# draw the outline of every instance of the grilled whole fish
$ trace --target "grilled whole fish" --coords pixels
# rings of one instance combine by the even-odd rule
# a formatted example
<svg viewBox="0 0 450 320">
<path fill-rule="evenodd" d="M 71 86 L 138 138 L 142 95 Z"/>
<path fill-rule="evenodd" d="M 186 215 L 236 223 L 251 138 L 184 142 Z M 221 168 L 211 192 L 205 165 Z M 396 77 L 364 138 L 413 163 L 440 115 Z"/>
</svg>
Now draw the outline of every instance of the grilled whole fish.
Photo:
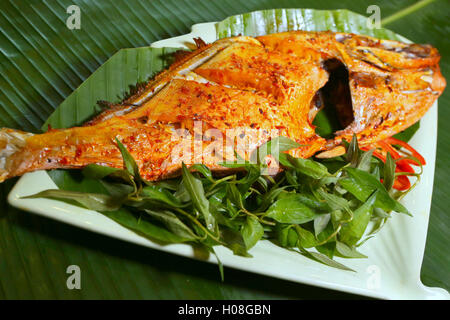
<svg viewBox="0 0 450 320">
<path fill-rule="evenodd" d="M 345 33 L 296 31 L 256 37 L 235 37 L 222 39 L 207 45 L 197 40 L 198 49 L 175 62 L 171 67 L 151 80 L 134 95 L 121 103 L 110 107 L 82 126 L 65 129 L 52 129 L 42 134 L 33 134 L 5 128 L 0 130 L 0 181 L 35 170 L 59 168 L 81 168 L 92 163 L 120 168 L 124 165 L 115 141 L 116 136 L 136 159 L 142 176 L 151 181 L 179 175 L 182 160 L 187 163 L 184 150 L 192 148 L 192 141 L 185 137 L 200 135 L 210 139 L 201 144 L 201 156 L 194 155 L 192 162 L 202 162 L 214 171 L 227 171 L 218 163 L 234 157 L 234 140 L 230 148 L 217 148 L 218 143 L 223 144 L 230 139 L 242 139 L 251 151 L 273 137 L 272 132 L 276 128 L 276 135 L 286 136 L 300 143 L 301 147 L 288 151 L 294 156 L 307 158 L 317 154 L 323 158 L 342 154 L 342 139 L 350 140 L 355 133 L 361 145 L 370 144 L 391 136 L 407 128 L 422 117 L 446 87 L 438 65 L 440 57 L 436 49 L 428 45 L 408 44 Z M 331 139 L 325 139 L 316 134 L 312 121 L 327 100 L 334 105 L 343 128 Z M 223 133 L 228 130 L 236 132 L 231 138 L 227 134 L 222 141 L 217 136 L 217 132 Z M 248 138 L 245 129 L 260 130 L 256 138 Z M 238 152 L 240 156 L 248 159 L 250 153 Z M 174 132 L 184 132 L 178 139 L 174 139 Z"/>
</svg>

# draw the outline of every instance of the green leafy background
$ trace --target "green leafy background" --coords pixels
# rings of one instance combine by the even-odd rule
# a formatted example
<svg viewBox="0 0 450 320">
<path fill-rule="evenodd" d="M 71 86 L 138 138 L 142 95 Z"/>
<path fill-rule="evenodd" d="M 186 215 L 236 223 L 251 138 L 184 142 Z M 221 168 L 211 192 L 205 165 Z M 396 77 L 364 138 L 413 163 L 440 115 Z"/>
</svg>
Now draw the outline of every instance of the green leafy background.
<svg viewBox="0 0 450 320">
<path fill-rule="evenodd" d="M 348 9 L 366 15 L 368 5 L 376 4 L 380 7 L 384 26 L 416 42 L 431 43 L 439 49 L 443 57 L 441 65 L 445 77 L 450 76 L 450 49 L 448 42 L 450 31 L 449 2 L 445 0 L 403 1 L 302 0 L 224 1 L 211 0 L 113 1 L 75 1 L 71 0 L 35 1 L 18 1 L 2 2 L 0 10 L 0 125 L 37 132 L 54 109 L 103 63 L 121 48 L 146 46 L 155 41 L 187 33 L 195 23 L 221 20 L 231 15 L 262 9 L 284 8 Z M 39 298 L 44 299 L 121 299 L 184 299 L 347 298 L 359 298 L 352 295 L 293 283 L 234 270 L 227 268 L 225 282 L 221 283 L 216 266 L 141 247 L 72 227 L 12 208 L 6 202 L 6 196 L 16 181 L 12 180 L 0 185 L 0 298 L 7 299 Z M 446 127 L 446 120 L 450 120 L 450 95 L 447 89 L 439 101 L 439 131 L 437 163 L 432 208 L 426 249 L 421 278 L 425 284 L 450 289 L 448 237 L 450 223 L 446 213 L 450 202 L 444 190 L 449 190 L 450 134 Z M 73 264 L 80 265 L 82 272 L 82 290 L 68 290 L 66 286 L 66 267 Z M 81 8 L 81 30 L 69 30 L 65 24 L 67 17 L 66 8 L 73 3 Z"/>
</svg>

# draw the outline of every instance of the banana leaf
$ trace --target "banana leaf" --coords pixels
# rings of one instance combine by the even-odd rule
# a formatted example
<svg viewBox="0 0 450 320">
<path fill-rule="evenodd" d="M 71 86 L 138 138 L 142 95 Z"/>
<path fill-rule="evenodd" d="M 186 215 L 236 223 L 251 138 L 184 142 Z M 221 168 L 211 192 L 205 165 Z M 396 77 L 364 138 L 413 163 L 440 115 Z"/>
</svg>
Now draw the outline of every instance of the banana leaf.
<svg viewBox="0 0 450 320">
<path fill-rule="evenodd" d="M 170 64 L 173 57 L 172 53 L 179 49 L 175 48 L 159 48 L 141 47 L 143 48 L 123 49 L 116 53 L 101 66 L 70 95 L 64 101 L 53 113 L 44 124 L 42 128 L 45 131 L 49 125 L 53 128 L 65 128 L 81 124 L 100 111 L 101 107 L 98 102 L 100 101 L 114 103 L 119 102 L 132 92 L 139 84 L 147 81 L 157 73 L 161 71 Z"/>
<path fill-rule="evenodd" d="M 449 75 L 450 48 L 447 43 L 449 5 L 447 1 L 364 1 L 343 0 L 338 3 L 330 0 L 314 1 L 277 0 L 259 1 L 189 1 L 94 1 L 63 0 L 56 2 L 34 1 L 6 1 L 0 10 L 0 37 L 2 45 L 0 56 L 0 125 L 31 131 L 39 131 L 50 114 L 61 104 L 47 123 L 59 127 L 76 125 L 97 111 L 96 100 L 115 101 L 128 90 L 128 86 L 144 80 L 168 64 L 156 58 L 159 53 L 144 53 L 153 61 L 134 70 L 128 68 L 129 64 L 141 59 L 126 49 L 113 56 L 119 49 L 146 46 L 154 41 L 186 33 L 193 23 L 222 20 L 228 16 L 256 10 L 284 7 L 301 7 L 321 9 L 344 8 L 367 15 L 367 7 L 375 3 L 381 8 L 382 22 L 395 31 L 416 42 L 430 42 L 438 47 L 445 59 L 441 64 L 445 75 Z M 99 298 L 208 299 L 217 298 L 240 299 L 289 298 L 351 298 L 355 296 L 264 277 L 227 269 L 227 281 L 221 284 L 215 266 L 143 248 L 35 216 L 7 206 L 5 198 L 15 181 L 8 181 L 0 186 L 2 194 L 0 217 L 0 298 L 42 298 L 86 299 Z M 440 124 L 436 181 L 427 247 L 422 272 L 423 280 L 426 285 L 450 288 L 450 278 L 446 272 L 449 261 L 447 238 L 449 223 L 446 212 L 450 202 L 444 191 L 449 189 L 448 173 L 450 133 L 445 129 L 446 120 L 450 120 L 449 95 L 447 91 L 440 100 Z M 79 265 L 82 271 L 82 290 L 68 290 L 65 284 L 67 277 L 66 268 L 73 264 Z M 81 30 L 70 30 L 66 27 L 67 7 L 72 4 L 79 5 L 82 15 Z M 120 56 L 127 68 L 95 70 L 108 59 L 115 61 Z M 101 78 L 110 74 L 120 74 L 111 92 Z M 308 22 L 335 27 L 324 16 L 318 17 L 304 16 Z M 75 94 L 73 92 L 91 73 L 94 80 L 104 83 L 87 89 L 85 82 Z M 346 23 L 336 14 L 325 14 L 328 18 L 343 22 L 342 27 L 351 28 L 353 23 Z M 276 14 L 269 21 L 278 22 L 271 27 L 279 27 L 284 15 Z M 265 16 L 260 12 L 258 19 Z"/>
</svg>

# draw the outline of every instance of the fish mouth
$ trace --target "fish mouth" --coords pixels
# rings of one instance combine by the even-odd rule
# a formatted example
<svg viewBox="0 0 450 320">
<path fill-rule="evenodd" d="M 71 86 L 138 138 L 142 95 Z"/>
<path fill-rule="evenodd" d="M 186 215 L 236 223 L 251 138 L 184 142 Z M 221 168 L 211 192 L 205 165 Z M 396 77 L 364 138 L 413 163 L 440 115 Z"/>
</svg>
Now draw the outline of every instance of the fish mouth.
<svg viewBox="0 0 450 320">
<path fill-rule="evenodd" d="M 351 93 L 350 89 L 349 74 L 348 70 L 344 63 L 338 59 L 332 58 L 322 62 L 322 68 L 328 72 L 329 78 L 323 87 L 318 90 L 313 99 L 311 106 L 309 117 L 312 124 L 316 126 L 316 133 L 323 138 L 330 139 L 334 138 L 337 132 L 342 130 L 349 126 L 354 120 L 353 105 Z M 324 117 L 326 117 L 327 126 L 323 127 Z M 319 111 L 321 114 L 317 117 Z"/>
</svg>

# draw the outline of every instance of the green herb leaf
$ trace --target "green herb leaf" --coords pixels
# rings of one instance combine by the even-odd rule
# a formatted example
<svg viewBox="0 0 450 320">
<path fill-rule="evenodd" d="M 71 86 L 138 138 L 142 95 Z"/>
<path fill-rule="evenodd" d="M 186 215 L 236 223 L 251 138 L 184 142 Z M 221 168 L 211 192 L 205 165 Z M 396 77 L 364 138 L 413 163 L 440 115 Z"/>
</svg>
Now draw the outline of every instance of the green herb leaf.
<svg viewBox="0 0 450 320">
<path fill-rule="evenodd" d="M 278 199 L 288 198 L 293 196 L 297 197 L 299 201 L 300 201 L 309 207 L 319 212 L 323 213 L 331 211 L 331 209 L 327 203 L 326 202 L 316 198 L 312 193 L 304 191 L 300 193 L 284 192 L 279 194 Z"/>
<path fill-rule="evenodd" d="M 335 238 L 331 238 L 333 239 L 328 240 L 328 242 L 319 246 L 316 246 L 315 249 L 322 254 L 326 256 L 330 259 L 333 259 L 336 249 L 336 243 Z"/>
<path fill-rule="evenodd" d="M 383 210 L 379 208 L 374 208 L 373 212 L 373 216 L 375 217 L 384 218 L 390 218 L 391 216 Z"/>
<path fill-rule="evenodd" d="M 287 163 L 286 160 L 280 160 L 283 158 L 279 158 L 282 165 L 290 167 L 296 169 L 297 171 L 316 179 L 319 179 L 330 174 L 329 173 L 327 167 L 320 163 L 311 159 L 295 158 L 288 154 L 286 154 Z"/>
<path fill-rule="evenodd" d="M 191 172 L 192 171 L 196 171 L 199 172 L 206 178 L 211 182 L 214 182 L 211 171 L 210 170 L 208 167 L 202 164 L 195 164 L 190 167 Z"/>
<path fill-rule="evenodd" d="M 124 164 L 124 166 L 130 175 L 134 176 L 136 178 L 140 178 L 140 174 L 138 165 L 137 164 L 132 156 L 128 151 L 124 145 L 119 141 L 117 137 L 115 139 L 122 156 Z"/>
<path fill-rule="evenodd" d="M 357 166 L 358 169 L 364 171 L 369 172 L 371 168 L 371 166 L 373 155 L 374 149 L 372 149 L 370 150 L 362 153 L 361 157 Z"/>
<path fill-rule="evenodd" d="M 226 186 L 226 190 L 227 198 L 236 206 L 240 209 L 245 209 L 243 202 L 241 193 L 239 191 L 236 186 L 237 185 L 231 184 L 227 184 Z"/>
<path fill-rule="evenodd" d="M 395 177 L 395 171 L 396 165 L 389 152 L 387 154 L 383 172 L 383 184 L 385 188 L 388 192 L 392 187 L 394 183 Z"/>
<path fill-rule="evenodd" d="M 278 136 L 263 144 L 253 151 L 250 157 L 250 162 L 260 164 L 265 164 L 265 160 L 266 156 L 271 155 L 276 155 L 282 152 L 297 148 L 302 146 L 295 141 L 289 138 L 282 136 Z"/>
<path fill-rule="evenodd" d="M 294 225 L 289 225 L 277 224 L 275 227 L 276 237 L 279 245 L 286 248 L 291 248 L 296 246 L 298 242 L 298 235 L 294 228 L 293 229 Z"/>
<path fill-rule="evenodd" d="M 191 241 L 191 239 L 187 239 L 179 236 L 169 231 L 164 227 L 156 224 L 150 221 L 146 218 L 146 214 L 144 212 L 142 215 L 134 213 L 122 207 L 121 209 L 113 211 L 104 211 L 101 213 L 114 221 L 131 230 L 154 241 L 165 243 L 180 243 L 188 241 Z"/>
<path fill-rule="evenodd" d="M 317 217 L 316 211 L 311 208 L 304 203 L 304 198 L 296 194 L 289 194 L 273 203 L 266 212 L 266 216 L 271 218 L 281 223 L 302 224 L 313 220 Z"/>
<path fill-rule="evenodd" d="M 57 189 L 48 189 L 33 195 L 27 196 L 22 198 L 26 199 L 33 198 L 47 198 L 69 200 L 74 200 L 81 204 L 85 207 L 92 210 L 99 211 L 113 211 L 119 209 L 123 203 L 124 199 L 119 198 L 115 198 L 111 196 L 103 194 L 92 193 L 88 193 L 75 191 L 69 191 Z"/>
<path fill-rule="evenodd" d="M 168 180 L 162 180 L 158 182 L 153 183 L 152 185 L 170 190 L 175 191 L 177 190 L 180 184 L 180 179 L 178 178 L 174 179 Z"/>
<path fill-rule="evenodd" d="M 180 208 L 186 206 L 182 204 L 180 200 L 171 193 L 165 189 L 157 186 L 145 186 L 142 190 L 139 196 L 143 199 L 148 200 L 154 200 L 168 205 L 175 208 Z"/>
<path fill-rule="evenodd" d="M 329 213 L 325 214 L 322 214 L 317 216 L 314 220 L 314 228 L 315 236 L 317 237 L 327 226 L 331 218 L 331 214 Z"/>
<path fill-rule="evenodd" d="M 256 217 L 252 216 L 247 216 L 245 224 L 243 226 L 242 231 L 241 231 L 244 242 L 246 246 L 247 250 L 251 249 L 262 237 L 264 233 L 264 230 L 262 226 Z"/>
<path fill-rule="evenodd" d="M 90 164 L 85 167 L 82 170 L 83 175 L 88 178 L 95 179 L 102 179 L 107 176 L 115 172 L 120 171 L 122 170 L 120 169 L 115 168 L 94 164 Z"/>
<path fill-rule="evenodd" d="M 180 202 L 185 203 L 190 201 L 191 199 L 188 191 L 181 179 L 178 185 L 176 192 L 173 194 Z"/>
<path fill-rule="evenodd" d="M 356 272 L 352 269 L 351 269 L 344 265 L 336 261 L 331 259 L 325 255 L 323 254 L 311 251 L 308 251 L 304 249 L 300 249 L 302 254 L 306 256 L 331 267 L 332 267 L 343 270 Z"/>
<path fill-rule="evenodd" d="M 180 220 L 174 213 L 167 210 L 158 211 L 146 209 L 143 210 L 152 217 L 158 220 L 164 224 L 171 232 L 187 241 L 196 241 L 199 237 L 195 235 L 193 231 Z"/>
<path fill-rule="evenodd" d="M 99 181 L 103 187 L 104 187 L 108 194 L 115 198 L 121 198 L 125 199 L 129 196 L 128 195 L 134 192 L 134 188 L 131 186 L 127 184 L 119 183 L 115 183 L 107 182 L 103 180 L 99 180 Z"/>
<path fill-rule="evenodd" d="M 367 258 L 367 256 L 359 252 L 354 248 L 351 248 L 345 244 L 341 242 L 337 241 L 336 244 L 336 252 L 337 252 L 339 256 L 346 258 Z"/>
<path fill-rule="evenodd" d="M 367 200 L 374 191 L 378 190 L 377 197 L 375 203 L 375 207 L 378 207 L 388 212 L 392 210 L 410 215 L 409 211 L 402 205 L 391 197 L 381 182 L 370 173 L 353 168 L 345 168 L 345 170 L 348 174 L 348 178 L 342 179 L 338 182 L 342 187 L 351 193 L 359 200 L 365 203 Z"/>
<path fill-rule="evenodd" d="M 281 187 L 273 188 L 268 192 L 264 194 L 261 198 L 261 203 L 257 211 L 261 212 L 267 209 L 288 186 L 283 186 L 285 187 Z"/>
<path fill-rule="evenodd" d="M 251 257 L 251 255 L 247 252 L 247 248 L 241 233 L 227 228 L 221 228 L 221 240 L 225 246 L 231 250 L 236 255 L 242 256 L 245 257 Z"/>
<path fill-rule="evenodd" d="M 333 211 L 338 210 L 351 213 L 351 210 L 349 205 L 349 201 L 342 197 L 327 192 L 322 189 L 318 189 L 317 191 L 320 196 L 325 200 L 328 205 Z"/>
<path fill-rule="evenodd" d="M 376 201 L 378 191 L 376 191 L 356 210 L 354 211 L 352 220 L 346 224 L 343 225 L 339 233 L 339 237 L 340 241 L 350 246 L 355 245 L 363 235 L 367 227 L 371 217 L 372 209 Z"/>
<path fill-rule="evenodd" d="M 209 248 L 216 258 L 218 264 L 220 276 L 221 276 L 221 281 L 224 282 L 224 268 L 222 263 L 218 256 L 213 247 L 209 247 Z"/>
<path fill-rule="evenodd" d="M 239 191 L 244 194 L 248 191 L 248 190 L 253 184 L 256 181 L 261 177 L 261 169 L 259 166 L 251 165 L 247 165 L 243 168 L 245 168 L 247 172 L 247 175 L 243 178 L 234 182 L 239 185 Z"/>
<path fill-rule="evenodd" d="M 194 206 L 205 219 L 206 227 L 211 231 L 215 230 L 216 224 L 214 217 L 209 210 L 209 202 L 205 195 L 203 186 L 201 181 L 193 176 L 189 171 L 184 163 L 182 163 L 182 171 L 183 183 L 191 199 Z"/>
<path fill-rule="evenodd" d="M 349 162 L 350 163 L 352 167 L 356 167 L 358 164 L 360 156 L 360 151 L 356 135 L 354 134 L 350 143 L 347 148 L 347 151 L 345 156 L 348 163 Z"/>
<path fill-rule="evenodd" d="M 295 229 L 299 237 L 298 240 L 299 241 L 298 246 L 304 248 L 309 248 L 316 247 L 319 243 L 315 237 L 314 234 L 307 230 L 297 225 L 296 224 Z"/>
</svg>

